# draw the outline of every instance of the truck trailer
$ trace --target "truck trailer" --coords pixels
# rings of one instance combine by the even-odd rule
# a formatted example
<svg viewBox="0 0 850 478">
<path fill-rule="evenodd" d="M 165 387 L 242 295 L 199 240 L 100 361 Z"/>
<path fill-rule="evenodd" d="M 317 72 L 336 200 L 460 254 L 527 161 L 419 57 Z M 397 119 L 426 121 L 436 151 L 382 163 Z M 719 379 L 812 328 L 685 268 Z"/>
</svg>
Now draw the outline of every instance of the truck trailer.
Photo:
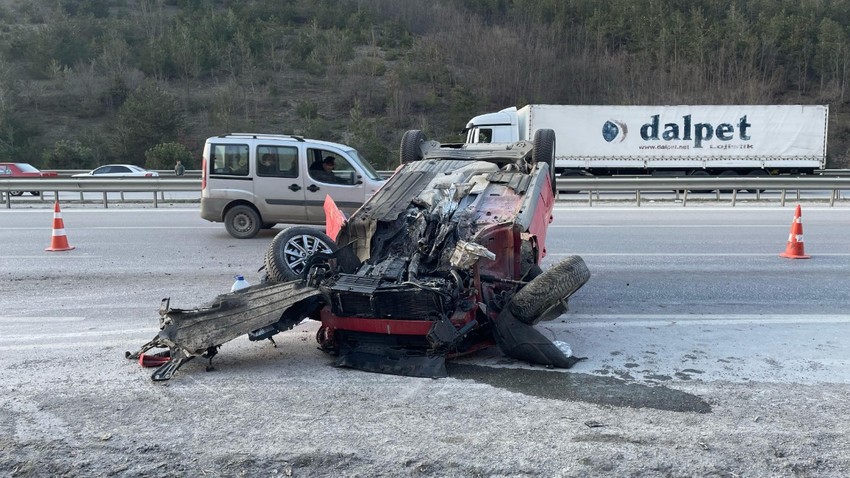
<svg viewBox="0 0 850 478">
<path fill-rule="evenodd" d="M 773 105 L 631 106 L 528 105 L 521 108 L 512 107 L 474 117 L 465 125 L 466 143 L 511 143 L 532 138 L 538 129 L 553 129 L 557 138 L 555 165 L 557 174 L 564 176 L 659 175 L 672 176 L 729 176 L 740 175 L 761 176 L 785 174 L 799 175 L 810 174 L 825 167 L 828 112 L 828 105 Z"/>
</svg>

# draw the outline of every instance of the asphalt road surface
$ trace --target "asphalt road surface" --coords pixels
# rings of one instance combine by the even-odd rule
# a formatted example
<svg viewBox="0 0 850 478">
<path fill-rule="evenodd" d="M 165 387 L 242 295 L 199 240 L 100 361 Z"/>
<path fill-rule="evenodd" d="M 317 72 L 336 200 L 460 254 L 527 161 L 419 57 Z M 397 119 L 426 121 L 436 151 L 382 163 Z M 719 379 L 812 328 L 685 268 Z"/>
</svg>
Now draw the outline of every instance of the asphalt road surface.
<svg viewBox="0 0 850 478">
<path fill-rule="evenodd" d="M 265 249 L 281 226 L 248 240 L 232 240 L 221 225 L 201 221 L 195 208 L 63 207 L 62 214 L 72 252 L 44 252 L 51 239 L 52 209 L 42 208 L 0 210 L 0 476 L 847 476 L 850 472 L 850 370 L 850 215 L 846 207 L 802 206 L 806 260 L 782 259 L 794 209 L 789 207 L 558 207 L 549 230 L 547 267 L 570 253 L 583 256 L 593 278 L 570 300 L 570 313 L 538 326 L 549 337 L 569 343 L 575 355 L 586 358 L 567 371 L 528 366 L 491 350 L 452 362 L 447 379 L 416 379 L 333 368 L 332 358 L 315 349 L 316 323 L 307 322 L 277 338 L 277 347 L 240 338 L 224 345 L 208 373 L 201 359 L 186 364 L 169 383 L 152 384 L 149 370 L 123 358 L 156 335 L 159 300 L 170 296 L 173 307 L 192 308 L 228 290 L 236 273 L 255 283 Z"/>
</svg>

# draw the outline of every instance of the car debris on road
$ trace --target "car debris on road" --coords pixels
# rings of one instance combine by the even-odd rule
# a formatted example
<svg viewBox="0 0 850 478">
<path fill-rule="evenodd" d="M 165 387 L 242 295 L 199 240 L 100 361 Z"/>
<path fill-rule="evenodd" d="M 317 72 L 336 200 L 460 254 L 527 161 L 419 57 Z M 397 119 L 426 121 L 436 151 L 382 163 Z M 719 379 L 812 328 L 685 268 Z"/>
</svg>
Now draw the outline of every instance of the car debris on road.
<svg viewBox="0 0 850 478">
<path fill-rule="evenodd" d="M 554 319 L 567 311 L 567 299 L 589 280 L 590 273 L 580 256 L 570 256 L 545 271 L 539 266 L 546 253 L 545 240 L 554 205 L 555 185 L 553 174 L 555 137 L 553 130 L 539 130 L 532 141 L 522 141 L 507 145 L 452 145 L 426 140 L 421 130 L 406 131 L 401 142 L 401 165 L 383 187 L 346 221 L 330 200 L 326 205 L 328 234 L 303 225 L 283 229 L 271 243 L 264 258 L 265 280 L 260 284 L 216 297 L 209 305 L 189 310 L 170 308 L 170 299 L 164 299 L 160 309 L 160 333 L 128 358 L 144 361 L 146 351 L 155 348 L 169 348 L 155 363 L 154 381 L 167 380 L 187 361 L 200 355 L 211 360 L 222 344 L 246 333 L 251 341 L 270 339 L 276 334 L 290 329 L 306 318 L 322 322 L 316 336 L 320 349 L 336 356 L 335 365 L 368 371 L 420 377 L 446 377 L 445 360 L 497 345 L 503 353 L 516 359 L 551 367 L 568 368 L 578 361 L 534 328 L 539 321 Z"/>
</svg>

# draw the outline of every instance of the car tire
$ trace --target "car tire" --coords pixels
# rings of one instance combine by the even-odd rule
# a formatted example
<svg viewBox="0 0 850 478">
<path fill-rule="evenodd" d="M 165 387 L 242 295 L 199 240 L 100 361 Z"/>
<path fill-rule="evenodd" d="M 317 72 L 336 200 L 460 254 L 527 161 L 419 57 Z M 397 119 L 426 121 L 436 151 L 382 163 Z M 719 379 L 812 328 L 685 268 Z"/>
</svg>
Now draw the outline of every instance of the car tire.
<svg viewBox="0 0 850 478">
<path fill-rule="evenodd" d="M 29 193 L 33 196 L 37 196 L 36 197 L 40 196 L 41 193 L 38 191 L 32 191 Z"/>
<path fill-rule="evenodd" d="M 549 165 L 549 174 L 553 193 L 557 196 L 557 187 L 555 171 L 555 153 L 556 139 L 554 130 L 550 129 L 541 129 L 536 131 L 534 135 L 533 146 L 532 159 L 535 164 L 541 163 L 545 163 Z"/>
<path fill-rule="evenodd" d="M 424 133 L 420 130 L 407 130 L 404 134 L 401 141 L 400 150 L 400 159 L 402 164 L 418 161 L 423 159 L 421 148 L 420 146 L 425 140 Z"/>
<path fill-rule="evenodd" d="M 12 196 L 19 196 L 23 195 L 24 192 L 22 191 L 11 191 L 8 193 Z"/>
<path fill-rule="evenodd" d="M 590 273 L 582 258 L 576 255 L 567 257 L 564 261 L 544 271 L 516 293 L 512 298 L 510 305 L 510 311 L 521 322 L 532 325 L 541 320 L 543 314 L 577 291 L 590 277 Z"/>
<path fill-rule="evenodd" d="M 248 239 L 254 237 L 261 230 L 262 222 L 258 212 L 251 207 L 246 205 L 237 205 L 227 211 L 224 218 L 225 227 L 228 232 L 232 236 L 239 239 Z"/>
<path fill-rule="evenodd" d="M 338 250 L 336 243 L 328 236 L 318 229 L 306 226 L 293 226 L 285 229 L 276 235 L 266 252 L 265 261 L 265 268 L 269 281 L 286 281 L 299 278 L 304 271 L 304 266 L 308 257 L 317 252 L 332 253 Z"/>
</svg>

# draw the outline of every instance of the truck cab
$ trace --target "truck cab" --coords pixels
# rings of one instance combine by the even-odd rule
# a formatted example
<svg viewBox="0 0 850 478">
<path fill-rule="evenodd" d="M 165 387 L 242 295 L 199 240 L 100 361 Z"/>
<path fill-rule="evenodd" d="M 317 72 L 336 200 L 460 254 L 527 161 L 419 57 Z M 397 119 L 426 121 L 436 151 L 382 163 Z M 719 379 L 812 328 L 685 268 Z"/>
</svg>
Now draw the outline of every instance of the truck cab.
<svg viewBox="0 0 850 478">
<path fill-rule="evenodd" d="M 326 197 L 330 196 L 342 211 L 350 215 L 356 210 L 386 182 L 358 151 L 347 145 L 286 135 L 241 133 L 211 137 L 206 140 L 203 153 L 201 207 L 201 217 L 211 222 L 223 222 L 228 232 L 235 238 L 252 238 L 263 228 L 269 228 L 278 223 L 297 224 L 325 224 L 323 205 Z"/>
<path fill-rule="evenodd" d="M 517 107 L 510 107 L 494 113 L 489 113 L 476 116 L 469 121 L 464 130 L 466 134 L 466 139 L 465 143 L 469 144 L 486 143 L 512 143 L 524 139 L 519 137 L 519 128 L 517 111 Z"/>
</svg>

